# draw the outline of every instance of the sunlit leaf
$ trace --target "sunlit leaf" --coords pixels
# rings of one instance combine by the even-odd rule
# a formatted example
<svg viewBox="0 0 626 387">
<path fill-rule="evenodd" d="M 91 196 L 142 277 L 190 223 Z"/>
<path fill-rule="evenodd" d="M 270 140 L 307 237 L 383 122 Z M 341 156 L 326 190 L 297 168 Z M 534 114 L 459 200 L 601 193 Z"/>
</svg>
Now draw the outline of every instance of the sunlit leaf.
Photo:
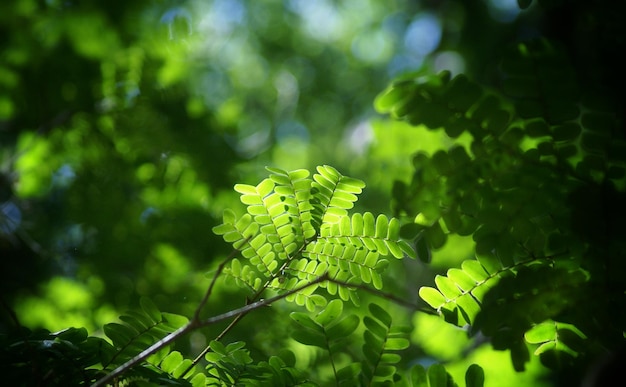
<svg viewBox="0 0 626 387">
<path fill-rule="evenodd" d="M 437 289 L 430 287 L 421 287 L 419 291 L 420 297 L 429 304 L 433 308 L 437 309 L 446 303 L 446 299 Z"/>
</svg>

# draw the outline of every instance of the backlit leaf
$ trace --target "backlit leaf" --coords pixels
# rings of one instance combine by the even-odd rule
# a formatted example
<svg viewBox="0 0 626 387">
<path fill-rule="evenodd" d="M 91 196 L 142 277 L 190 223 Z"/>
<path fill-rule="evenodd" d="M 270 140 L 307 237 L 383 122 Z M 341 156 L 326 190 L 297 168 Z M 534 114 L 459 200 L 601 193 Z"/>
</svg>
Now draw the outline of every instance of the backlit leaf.
<svg viewBox="0 0 626 387">
<path fill-rule="evenodd" d="M 437 309 L 446 303 L 446 299 L 437 289 L 430 287 L 421 287 L 419 291 L 420 297 L 432 307 Z"/>
</svg>

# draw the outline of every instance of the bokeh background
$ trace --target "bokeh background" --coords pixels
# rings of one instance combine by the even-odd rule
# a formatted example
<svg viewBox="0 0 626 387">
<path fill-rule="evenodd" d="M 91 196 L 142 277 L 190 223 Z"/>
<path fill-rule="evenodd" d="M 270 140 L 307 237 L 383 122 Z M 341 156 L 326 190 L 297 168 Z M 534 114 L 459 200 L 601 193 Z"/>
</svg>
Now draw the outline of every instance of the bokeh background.
<svg viewBox="0 0 626 387">
<path fill-rule="evenodd" d="M 396 76 L 408 73 L 430 74 L 445 70 L 491 85 L 497 77 L 498 55 L 506 44 L 543 35 L 564 35 L 566 43 L 593 44 L 593 39 L 556 33 L 551 14 L 535 4 L 522 11 L 515 0 L 424 1 L 330 0 L 253 0 L 121 1 L 4 0 L 0 5 L 0 291 L 4 305 L 0 331 L 12 324 L 11 310 L 23 326 L 53 330 L 80 325 L 94 334 L 128 308 L 136 307 L 141 296 L 149 296 L 163 311 L 191 315 L 211 279 L 211 272 L 231 250 L 212 230 L 225 208 L 242 208 L 232 187 L 236 183 L 255 184 L 266 175 L 265 165 L 289 170 L 327 164 L 368 184 L 356 208 L 389 215 L 393 180 L 410 180 L 412 155 L 419 150 L 431 153 L 451 144 L 443 133 L 408 126 L 375 112 L 373 101 Z M 422 315 L 414 318 L 413 343 L 431 360 L 458 361 L 460 371 L 474 359 L 464 356 L 478 343 L 467 340 L 465 333 Z M 403 275 L 410 286 L 391 290 L 416 302 L 419 286 L 467 257 L 472 250 L 471 240 L 451 239 L 443 250 L 434 252 L 432 264 L 392 268 L 389 275 Z M 210 315 L 242 305 L 241 294 L 224 286 L 209 303 Z M 498 359 L 490 374 L 514 377 L 507 356 L 485 349 L 485 355 Z M 276 340 L 250 322 L 239 334 L 244 337 L 262 337 L 268 352 Z M 201 348 L 211 333 L 197 333 L 185 345 Z M 591 27 L 601 16 L 585 23 Z M 620 36 L 608 30 L 607 37 Z"/>
</svg>

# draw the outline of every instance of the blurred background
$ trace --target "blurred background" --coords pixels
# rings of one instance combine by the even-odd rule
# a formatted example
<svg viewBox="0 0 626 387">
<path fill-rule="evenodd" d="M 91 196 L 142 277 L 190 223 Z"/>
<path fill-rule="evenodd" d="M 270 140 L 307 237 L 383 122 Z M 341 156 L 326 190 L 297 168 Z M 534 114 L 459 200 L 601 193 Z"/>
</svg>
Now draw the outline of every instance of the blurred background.
<svg viewBox="0 0 626 387">
<path fill-rule="evenodd" d="M 253 0 L 122 1 L 4 0 L 0 5 L 0 286 L 3 306 L 1 332 L 12 326 L 12 311 L 23 326 L 53 330 L 80 325 L 94 334 L 129 308 L 137 307 L 140 296 L 149 296 L 163 311 L 191 315 L 211 279 L 211 271 L 230 253 L 229 246 L 211 232 L 225 208 L 241 209 L 234 183 L 256 184 L 267 175 L 265 165 L 289 170 L 326 164 L 367 183 L 356 210 L 389 214 L 393 180 L 409 180 L 412 172 L 411 155 L 420 150 L 430 153 L 450 145 L 444 133 L 411 127 L 378 114 L 373 107 L 374 98 L 397 76 L 410 72 L 430 74 L 446 70 L 490 85 L 497 77 L 498 54 L 507 43 L 543 35 L 546 15 L 536 3 L 521 12 L 516 0 L 425 1 L 329 0 Z M 439 325 L 423 315 L 412 339 L 438 360 L 458 359 L 470 345 L 463 332 Z M 451 239 L 445 249 L 434 254 L 432 266 L 413 267 L 408 289 L 392 289 L 415 302 L 420 284 L 470 255 L 472 242 Z M 224 287 L 209 304 L 210 314 L 240 306 L 244 299 Z M 200 334 L 189 345 L 208 339 Z M 402 265 L 389 274 L 404 274 Z M 249 331 L 243 335 L 262 335 L 267 333 Z"/>
</svg>

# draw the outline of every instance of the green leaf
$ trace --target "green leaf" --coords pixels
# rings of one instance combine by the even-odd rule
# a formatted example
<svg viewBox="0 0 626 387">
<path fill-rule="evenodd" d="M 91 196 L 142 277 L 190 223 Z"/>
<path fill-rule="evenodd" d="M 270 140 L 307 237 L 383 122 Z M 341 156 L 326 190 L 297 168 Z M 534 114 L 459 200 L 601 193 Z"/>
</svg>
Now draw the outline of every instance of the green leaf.
<svg viewBox="0 0 626 387">
<path fill-rule="evenodd" d="M 409 347 L 410 344 L 408 340 L 404 338 L 388 338 L 385 344 L 385 350 L 403 350 Z"/>
<path fill-rule="evenodd" d="M 211 340 L 210 344 L 209 344 L 212 351 L 222 356 L 228 356 L 228 351 L 227 351 L 225 346 L 222 342 L 215 340 Z"/>
<path fill-rule="evenodd" d="M 370 303 L 368 307 L 369 310 L 372 315 L 373 316 L 381 322 L 387 327 L 389 328 L 391 325 L 392 321 L 391 317 L 388 312 L 378 305 L 373 303 Z"/>
<path fill-rule="evenodd" d="M 376 220 L 375 231 L 375 237 L 380 238 L 386 238 L 387 236 L 389 220 L 388 219 L 384 214 L 379 214 Z"/>
<path fill-rule="evenodd" d="M 290 312 L 290 317 L 295 321 L 302 326 L 312 330 L 319 333 L 323 333 L 324 331 L 323 327 L 311 318 L 306 313 L 298 312 Z"/>
<path fill-rule="evenodd" d="M 184 359 L 183 358 L 182 354 L 180 352 L 174 351 L 175 352 L 171 352 L 165 359 L 164 358 L 160 365 L 163 370 L 169 373 L 171 373 L 179 366 L 180 366 Z"/>
<path fill-rule="evenodd" d="M 326 331 L 327 338 L 330 340 L 337 340 L 346 338 L 355 331 L 358 326 L 360 321 L 358 315 L 351 314 L 342 319 L 337 323 L 329 327 Z"/>
<path fill-rule="evenodd" d="M 527 347 L 523 340 L 520 340 L 512 345 L 510 349 L 511 351 L 511 358 L 514 368 L 517 372 L 521 372 L 525 370 L 525 365 L 530 359 L 530 355 Z"/>
<path fill-rule="evenodd" d="M 472 260 L 467 260 L 462 262 L 462 270 L 470 277 L 475 281 L 478 282 L 485 280 L 489 275 L 485 269 L 478 261 Z"/>
<path fill-rule="evenodd" d="M 217 235 L 224 235 L 227 233 L 231 232 L 236 231 L 232 224 L 228 223 L 223 223 L 212 228 L 213 233 Z"/>
<path fill-rule="evenodd" d="M 442 306 L 447 302 L 446 298 L 436 289 L 431 287 L 421 287 L 419 290 L 419 296 L 432 307 L 435 309 L 438 309 Z"/>
<path fill-rule="evenodd" d="M 61 331 L 50 334 L 60 340 L 66 341 L 74 343 L 80 343 L 84 341 L 88 338 L 88 332 L 86 328 L 68 328 Z"/>
<path fill-rule="evenodd" d="M 247 195 L 258 195 L 257 188 L 254 186 L 249 185 L 245 184 L 237 184 L 234 186 L 234 190 L 242 194 Z"/>
<path fill-rule="evenodd" d="M 154 303 L 148 298 L 146 297 L 141 297 L 140 300 L 140 304 L 145 313 L 151 318 L 153 322 L 157 323 L 161 321 L 162 319 L 161 313 Z"/>
<path fill-rule="evenodd" d="M 302 344 L 314 346 L 325 349 L 327 345 L 325 337 L 323 334 L 317 333 L 310 330 L 298 330 L 294 331 L 292 335 L 293 339 Z"/>
<path fill-rule="evenodd" d="M 449 376 L 443 366 L 439 364 L 433 364 L 428 368 L 427 372 L 429 384 L 430 387 L 448 387 Z"/>
<path fill-rule="evenodd" d="M 376 368 L 374 374 L 375 377 L 387 379 L 393 375 L 395 373 L 396 369 L 395 367 L 390 365 L 386 365 L 381 362 Z M 373 385 L 379 385 L 374 383 L 373 383 Z"/>
<path fill-rule="evenodd" d="M 232 261 L 228 273 L 239 284 L 260 292 L 265 287 L 287 290 L 325 273 L 341 281 L 352 281 L 360 283 L 371 283 L 374 288 L 383 289 L 381 272 L 388 266 L 388 262 L 380 257 L 390 254 L 399 259 L 405 256 L 415 257 L 415 252 L 408 243 L 397 239 L 400 232 L 399 220 L 382 215 L 376 216 L 370 213 L 348 215 L 347 209 L 351 208 L 365 185 L 362 181 L 341 175 L 334 167 L 324 165 L 317 167 L 317 173 L 310 178 L 307 170 L 286 171 L 276 168 L 269 167 L 270 176 L 257 185 L 237 184 L 234 189 L 241 194 L 241 201 L 248 206 L 245 214 L 238 219 L 232 211 L 224 211 L 224 224 L 215 227 L 213 231 L 240 251 L 240 256 Z M 286 300 L 304 306 L 312 312 L 319 306 L 325 306 L 329 317 L 335 304 L 329 306 L 325 297 L 321 295 L 312 296 L 308 289 L 289 296 Z M 338 295 L 340 300 L 358 302 L 356 290 L 330 283 L 324 285 L 329 295 Z M 282 269 L 286 261 L 290 261 L 287 270 Z M 329 324 L 337 318 L 324 321 Z M 294 257 L 301 252 L 300 258 Z"/>
<path fill-rule="evenodd" d="M 465 379 L 466 387 L 483 387 L 485 378 L 484 371 L 479 365 L 473 364 L 468 367 L 465 375 Z"/>
<path fill-rule="evenodd" d="M 476 257 L 478 261 L 483 267 L 485 271 L 491 274 L 497 273 L 502 267 L 501 263 L 498 257 L 492 252 L 488 252 L 484 254 L 480 254 L 479 255 L 477 251 Z"/>
<path fill-rule="evenodd" d="M 315 317 L 315 321 L 322 326 L 327 326 L 341 315 L 343 311 L 343 301 L 335 299 L 328 303 L 326 307 Z"/>
<path fill-rule="evenodd" d="M 524 336 L 525 340 L 529 343 L 534 344 L 542 343 L 548 341 L 555 340 L 557 335 L 556 332 L 556 325 L 554 321 L 548 321 L 536 325 L 525 333 Z"/>
<path fill-rule="evenodd" d="M 368 316 L 363 319 L 364 324 L 369 332 L 379 338 L 383 340 L 387 337 L 388 332 L 389 328 L 384 326 L 375 320 Z"/>
<path fill-rule="evenodd" d="M 363 235 L 366 236 L 375 236 L 376 229 L 375 226 L 375 219 L 372 213 L 366 211 L 363 215 Z"/>
<path fill-rule="evenodd" d="M 451 279 L 445 276 L 437 275 L 435 278 L 435 282 L 437 286 L 441 293 L 448 299 L 454 299 L 461 295 L 461 291 Z"/>
<path fill-rule="evenodd" d="M 191 378 L 190 382 L 192 386 L 193 387 L 205 387 L 207 384 L 207 376 L 201 373 L 197 373 Z"/>
<path fill-rule="evenodd" d="M 397 244 L 404 253 L 409 257 L 414 259 L 418 257 L 415 251 L 411 246 L 410 244 L 405 241 L 401 240 L 400 239 L 397 243 Z M 398 258 L 402 258 L 396 254 L 398 253 L 397 252 L 392 252 L 395 257 Z"/>
<path fill-rule="evenodd" d="M 447 235 L 443 231 L 438 221 L 437 221 L 429 227 L 424 230 L 424 237 L 432 249 L 438 249 L 444 246 L 447 239 Z"/>
<path fill-rule="evenodd" d="M 189 322 L 188 318 L 184 316 L 165 312 L 162 313 L 163 319 L 167 324 L 169 326 L 175 329 L 177 329 L 185 325 Z"/>
<path fill-rule="evenodd" d="M 430 263 L 431 259 L 431 250 L 426 239 L 422 237 L 418 237 L 416 244 L 417 252 L 417 256 L 422 262 L 426 263 Z"/>
<path fill-rule="evenodd" d="M 460 269 L 453 268 L 448 270 L 447 277 L 451 280 L 461 289 L 466 292 L 472 290 L 476 285 L 476 281 L 473 280 L 467 273 Z"/>
<path fill-rule="evenodd" d="M 458 306 L 463 317 L 468 324 L 472 324 L 476 316 L 481 310 L 481 306 L 479 302 L 470 292 L 459 297 L 455 300 L 457 305 Z"/>
<path fill-rule="evenodd" d="M 410 380 L 412 387 L 428 387 L 428 380 L 427 373 L 426 369 L 422 366 L 418 364 L 413 366 L 410 371 Z"/>
<path fill-rule="evenodd" d="M 391 353 L 387 352 L 382 354 L 380 361 L 383 364 L 394 364 L 398 363 L 402 360 L 402 356 L 396 353 Z M 391 349 L 386 347 L 385 349 Z"/>
<path fill-rule="evenodd" d="M 546 341 L 548 342 L 544 342 L 536 348 L 533 354 L 537 356 L 538 356 L 551 351 L 555 351 L 557 348 L 557 342 L 555 341 Z"/>
<path fill-rule="evenodd" d="M 103 326 L 104 333 L 110 338 L 113 343 L 116 347 L 122 347 L 132 340 L 136 333 L 130 330 L 127 326 L 116 323 L 108 323 Z"/>
<path fill-rule="evenodd" d="M 256 187 L 256 189 L 259 196 L 263 198 L 270 194 L 274 188 L 275 184 L 274 183 L 271 179 L 263 179 Z"/>
</svg>

